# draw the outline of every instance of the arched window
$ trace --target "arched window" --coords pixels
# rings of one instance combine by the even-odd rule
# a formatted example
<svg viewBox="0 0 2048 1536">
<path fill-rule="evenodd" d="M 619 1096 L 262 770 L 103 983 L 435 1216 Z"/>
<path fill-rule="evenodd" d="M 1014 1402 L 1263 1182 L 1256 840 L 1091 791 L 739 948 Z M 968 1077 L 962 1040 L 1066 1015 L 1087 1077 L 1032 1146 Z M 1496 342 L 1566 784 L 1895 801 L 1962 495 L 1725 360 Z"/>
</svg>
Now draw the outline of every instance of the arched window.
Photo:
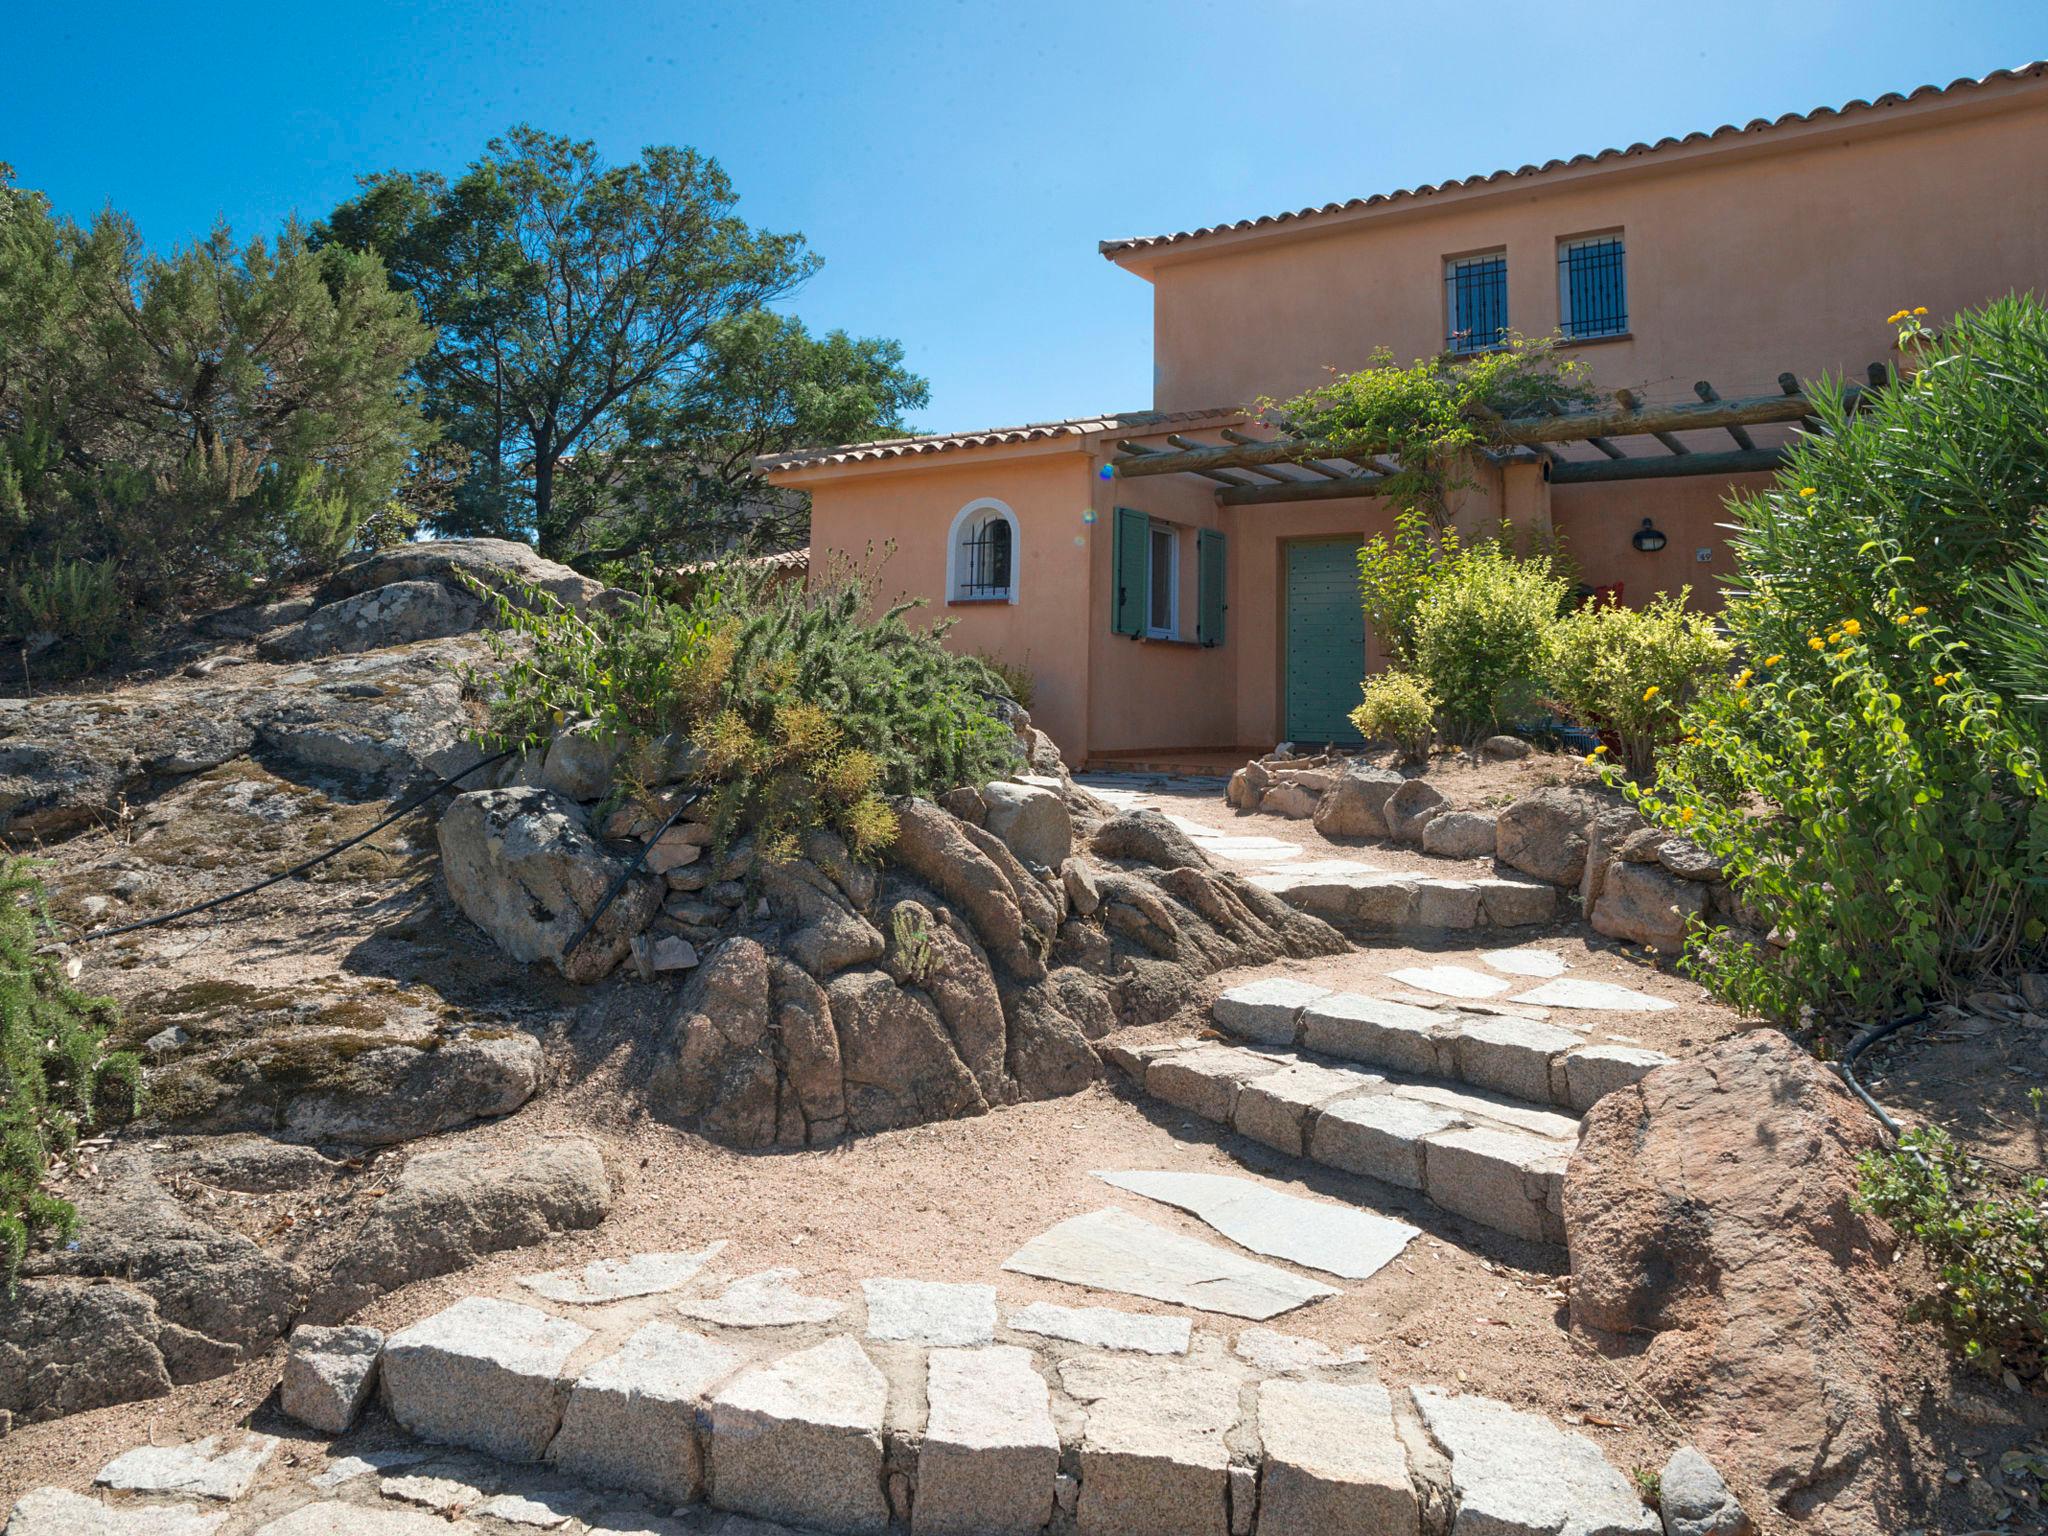
<svg viewBox="0 0 2048 1536">
<path fill-rule="evenodd" d="M 948 561 L 948 598 L 953 601 L 1017 601 L 1018 524 L 1015 515 L 1007 505 L 990 497 L 972 501 L 955 516 L 949 538 Z"/>
</svg>

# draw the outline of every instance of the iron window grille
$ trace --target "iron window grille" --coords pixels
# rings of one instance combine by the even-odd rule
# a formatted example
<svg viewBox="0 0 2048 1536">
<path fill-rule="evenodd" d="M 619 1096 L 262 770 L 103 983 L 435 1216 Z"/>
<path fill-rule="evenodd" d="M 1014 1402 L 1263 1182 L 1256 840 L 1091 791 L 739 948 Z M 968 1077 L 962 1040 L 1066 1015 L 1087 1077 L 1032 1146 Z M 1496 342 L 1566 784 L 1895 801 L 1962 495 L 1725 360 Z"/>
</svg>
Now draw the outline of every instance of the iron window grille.
<svg viewBox="0 0 2048 1536">
<path fill-rule="evenodd" d="M 1576 340 L 1625 334 L 1629 329 L 1625 273 L 1625 251 L 1621 235 L 1610 235 L 1570 241 L 1561 245 L 1559 253 L 1561 330 L 1566 337 Z"/>
<path fill-rule="evenodd" d="M 1507 261 L 1504 252 L 1454 260 L 1446 263 L 1447 305 L 1447 350 L 1460 353 L 1482 351 L 1502 344 L 1508 333 Z"/>
<path fill-rule="evenodd" d="M 981 523 L 961 546 L 959 597 L 966 599 L 1008 597 L 1011 589 L 1012 535 L 1008 520 L 1000 516 L 992 516 Z"/>
</svg>

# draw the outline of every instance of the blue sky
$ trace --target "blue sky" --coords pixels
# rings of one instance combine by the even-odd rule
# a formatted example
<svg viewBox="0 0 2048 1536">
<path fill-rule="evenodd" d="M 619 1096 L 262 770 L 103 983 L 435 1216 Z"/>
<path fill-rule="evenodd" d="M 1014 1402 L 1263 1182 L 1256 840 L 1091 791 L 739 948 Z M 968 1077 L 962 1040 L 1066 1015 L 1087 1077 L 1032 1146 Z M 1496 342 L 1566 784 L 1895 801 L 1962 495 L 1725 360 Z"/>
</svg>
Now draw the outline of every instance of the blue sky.
<svg viewBox="0 0 2048 1536">
<path fill-rule="evenodd" d="M 135 215 L 152 245 L 189 241 L 223 217 L 244 234 L 326 211 L 373 168 L 459 168 L 489 136 L 517 120 L 595 140 L 614 159 L 656 142 L 693 144 L 723 161 L 754 223 L 805 232 L 826 267 L 791 306 L 812 326 L 899 337 L 934 388 L 920 426 L 968 428 L 1139 406 L 1150 401 L 1150 287 L 1100 259 L 1095 242 L 1291 208 L 1980 74 L 2048 55 L 2048 10 L 2037 0 L 1784 0 L 1700 5 L 1339 3 L 879 0 L 724 5 L 441 0 L 429 3 L 106 5 L 13 6 L 0 111 L 0 160 L 79 217 L 109 202 Z"/>
</svg>

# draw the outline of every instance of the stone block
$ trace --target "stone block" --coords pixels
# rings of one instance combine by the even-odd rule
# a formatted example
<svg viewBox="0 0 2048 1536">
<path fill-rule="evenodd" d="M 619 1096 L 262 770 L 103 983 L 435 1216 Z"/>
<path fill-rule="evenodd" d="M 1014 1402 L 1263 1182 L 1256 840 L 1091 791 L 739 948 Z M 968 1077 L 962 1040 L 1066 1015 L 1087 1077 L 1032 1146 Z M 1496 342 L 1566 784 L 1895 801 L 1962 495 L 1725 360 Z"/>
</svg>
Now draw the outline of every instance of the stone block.
<svg viewBox="0 0 2048 1536">
<path fill-rule="evenodd" d="M 1421 881 L 1413 877 L 1389 874 L 1362 878 L 1354 883 L 1351 901 L 1351 918 L 1358 926 L 1374 931 L 1394 931 L 1413 926 L 1416 922 L 1420 898 Z"/>
<path fill-rule="evenodd" d="M 1468 1122 L 1455 1112 L 1392 1094 L 1377 1094 L 1348 1099 L 1331 1106 L 1316 1119 L 1308 1153 L 1316 1162 L 1406 1188 L 1423 1189 L 1425 1174 L 1425 1144 L 1428 1137 L 1465 1126 Z"/>
<path fill-rule="evenodd" d="M 1586 1437 L 1560 1429 L 1544 1418 L 1483 1397 L 1451 1394 L 1437 1387 L 1415 1386 L 1410 1393 L 1429 1435 L 1448 1457 L 1459 1531 L 1484 1531 L 1490 1536 L 1660 1536 L 1659 1518 L 1643 1506 L 1635 1488 Z"/>
<path fill-rule="evenodd" d="M 1238 1418 L 1238 1379 L 1220 1372 L 1183 1368 L 1128 1371 L 1107 1382 L 1105 1393 L 1090 1404 L 1080 1452 L 1081 1488 L 1076 1527 L 1081 1536 L 1226 1536 L 1229 1453 L 1225 1439 Z"/>
<path fill-rule="evenodd" d="M 562 1374 L 568 1358 L 592 1336 L 587 1328 L 526 1306 L 493 1298 L 469 1297 L 388 1338 L 381 1368 L 383 1398 L 394 1419 L 422 1438 L 467 1446 L 508 1461 L 539 1460 L 558 1429 L 571 1384 Z"/>
<path fill-rule="evenodd" d="M 1241 1087 L 1234 1106 L 1233 1126 L 1239 1133 L 1292 1156 L 1304 1155 L 1305 1129 L 1315 1109 L 1346 1094 L 1374 1088 L 1385 1080 L 1366 1073 L 1329 1068 L 1302 1062 L 1254 1079 Z"/>
<path fill-rule="evenodd" d="M 1385 803 L 1383 811 L 1391 836 L 1396 840 L 1419 844 L 1427 822 L 1448 810 L 1448 802 L 1440 791 L 1423 779 L 1410 779 L 1396 790 Z"/>
<path fill-rule="evenodd" d="M 1233 987 L 1220 994 L 1211 1005 L 1211 1018 L 1219 1029 L 1243 1039 L 1271 1045 L 1293 1045 L 1296 1040 L 1301 1009 L 1330 994 L 1329 988 L 1285 978 L 1268 978 Z"/>
<path fill-rule="evenodd" d="M 1280 1068 L 1280 1060 L 1229 1047 L 1210 1047 L 1158 1057 L 1148 1064 L 1145 1076 L 1145 1089 L 1151 1096 L 1215 1122 L 1228 1124 L 1238 1092 L 1243 1083 Z"/>
<path fill-rule="evenodd" d="M 1557 887 L 1541 882 L 1501 878 L 1475 880 L 1480 894 L 1482 910 L 1489 924 L 1496 927 L 1534 926 L 1550 922 L 1556 918 L 1559 898 Z"/>
<path fill-rule="evenodd" d="M 928 1360 L 927 1391 L 929 1411 L 918 1463 L 917 1487 L 912 1506 L 912 1536 L 1026 1536 L 1043 1528 L 1051 1517 L 1060 1446 L 1050 1408 L 1050 1394 L 1028 1351 L 1011 1345 L 972 1349 L 935 1349 Z"/>
<path fill-rule="evenodd" d="M 1424 1188 L 1433 1202 L 1502 1232 L 1534 1241 L 1563 1243 L 1562 1196 L 1563 1179 L 1572 1148 L 1567 1144 L 1528 1134 L 1473 1127 L 1434 1134 L 1425 1143 Z"/>
<path fill-rule="evenodd" d="M 1481 911 L 1481 894 L 1475 882 L 1438 879 L 1426 879 L 1419 882 L 1415 926 L 1446 930 L 1468 930 L 1478 925 Z"/>
<path fill-rule="evenodd" d="M 372 1391 L 385 1336 L 378 1329 L 362 1326 L 326 1327 L 303 1325 L 293 1331 L 282 1377 L 280 1405 L 285 1414 L 321 1432 L 338 1435 L 349 1431 Z"/>
<path fill-rule="evenodd" d="M 744 1364 L 744 1357 L 719 1341 L 660 1322 L 649 1322 L 633 1334 L 617 1352 L 595 1362 L 575 1380 L 547 1457 L 567 1474 L 593 1486 L 629 1489 L 680 1504 L 698 1497 L 704 1478 L 696 1427 L 698 1405 L 715 1386 Z"/>
<path fill-rule="evenodd" d="M 1386 1388 L 1376 1383 L 1345 1384 L 1269 1379 L 1258 1388 L 1258 1415 L 1265 1460 L 1259 1495 L 1257 1529 L 1259 1536 L 1296 1536 L 1327 1532 L 1414 1532 L 1419 1529 L 1420 1511 Z"/>
<path fill-rule="evenodd" d="M 1564 1090 L 1559 1099 L 1581 1115 L 1606 1094 L 1634 1084 L 1656 1068 L 1668 1064 L 1672 1058 L 1648 1049 L 1610 1044 L 1580 1045 L 1565 1055 L 1561 1062 Z"/>
<path fill-rule="evenodd" d="M 1579 1119 L 1556 1110 L 1536 1107 L 1498 1096 L 1434 1083 L 1398 1084 L 1387 1089 L 1390 1095 L 1433 1105 L 1460 1115 L 1469 1123 L 1500 1129 L 1510 1129 L 1557 1142 L 1569 1149 L 1575 1144 L 1580 1130 Z"/>
<path fill-rule="evenodd" d="M 1524 1019 L 1463 1015 L 1449 1037 L 1459 1079 L 1538 1105 L 1552 1103 L 1552 1062 L 1582 1044 L 1581 1036 L 1557 1026 Z"/>
<path fill-rule="evenodd" d="M 854 1339 L 841 1337 L 740 1374 L 715 1393 L 710 1404 L 711 1444 L 710 1500 L 720 1508 L 775 1521 L 863 1535 L 885 1531 L 890 1514 L 883 1486 L 883 1429 L 888 1397 L 887 1381 Z"/>
<path fill-rule="evenodd" d="M 1596 931 L 1609 937 L 1651 946 L 1661 953 L 1676 954 L 1683 949 L 1692 919 L 1705 917 L 1709 890 L 1704 884 L 1668 873 L 1661 865 L 1617 862 L 1609 866 L 1602 892 L 1588 918 Z"/>
<path fill-rule="evenodd" d="M 1315 814 L 1320 796 L 1299 784 L 1281 782 L 1267 790 L 1260 801 L 1260 811 L 1280 815 L 1291 819 L 1307 819 Z"/>
<path fill-rule="evenodd" d="M 43 1487 L 24 1492 L 8 1514 L 4 1529 L 8 1536 L 213 1536 L 230 1517 L 228 1512 L 204 1513 L 197 1505 L 111 1506 L 66 1489 Z"/>
<path fill-rule="evenodd" d="M 223 1449 L 219 1435 L 188 1443 L 168 1446 L 143 1445 L 117 1457 L 102 1467 L 94 1478 L 95 1485 L 121 1492 L 151 1495 L 196 1497 L 224 1501 L 236 1500 L 246 1493 L 279 1444 L 275 1436 L 244 1434 L 232 1449 Z"/>
<path fill-rule="evenodd" d="M 1308 1006 L 1302 1014 L 1302 1043 L 1305 1049 L 1401 1071 L 1427 1075 L 1440 1071 L 1437 1037 L 1446 1023 L 1442 1013 L 1381 999 L 1339 992 Z"/>
<path fill-rule="evenodd" d="M 1472 811 L 1443 811 L 1424 824 L 1421 842 L 1425 853 L 1452 859 L 1492 858 L 1496 844 L 1496 818 L 1492 813 Z"/>
</svg>

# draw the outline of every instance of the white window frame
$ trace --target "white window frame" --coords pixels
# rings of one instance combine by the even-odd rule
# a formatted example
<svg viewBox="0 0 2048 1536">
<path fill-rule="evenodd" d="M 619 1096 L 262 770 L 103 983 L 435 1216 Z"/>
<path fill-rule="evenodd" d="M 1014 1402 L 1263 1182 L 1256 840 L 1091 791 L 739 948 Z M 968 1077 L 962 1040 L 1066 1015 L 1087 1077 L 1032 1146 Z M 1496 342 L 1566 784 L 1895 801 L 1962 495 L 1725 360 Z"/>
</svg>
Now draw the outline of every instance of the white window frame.
<svg viewBox="0 0 2048 1536">
<path fill-rule="evenodd" d="M 1627 247 L 1624 229 L 1616 228 L 1600 232 L 1562 238 L 1558 241 L 1559 331 L 1568 345 L 1584 341 L 1603 340 L 1630 335 Z M 1576 249 L 1610 243 L 1621 243 L 1621 291 L 1623 315 L 1621 324 L 1613 329 L 1573 333 L 1573 325 L 1569 254 Z"/>
<path fill-rule="evenodd" d="M 1157 520 L 1148 523 L 1147 568 L 1148 597 L 1146 617 L 1146 636 L 1155 639 L 1178 639 L 1180 632 L 1180 531 L 1175 525 Z M 1167 557 L 1166 589 L 1168 598 L 1168 622 L 1165 628 L 1155 627 L 1152 622 L 1153 602 L 1158 587 L 1155 551 L 1157 542 L 1162 536 L 1166 539 Z"/>
<path fill-rule="evenodd" d="M 1017 603 L 1021 577 L 1021 543 L 1019 522 L 1013 510 L 1000 499 L 984 497 L 972 500 L 957 512 L 948 530 L 946 550 L 946 593 L 948 602 L 967 603 Z M 989 512 L 1000 515 L 1008 524 L 1011 538 L 1009 583 L 1006 594 L 996 595 L 983 593 L 970 596 L 963 594 L 966 574 L 962 560 L 963 530 L 971 523 L 979 524 Z"/>
</svg>

